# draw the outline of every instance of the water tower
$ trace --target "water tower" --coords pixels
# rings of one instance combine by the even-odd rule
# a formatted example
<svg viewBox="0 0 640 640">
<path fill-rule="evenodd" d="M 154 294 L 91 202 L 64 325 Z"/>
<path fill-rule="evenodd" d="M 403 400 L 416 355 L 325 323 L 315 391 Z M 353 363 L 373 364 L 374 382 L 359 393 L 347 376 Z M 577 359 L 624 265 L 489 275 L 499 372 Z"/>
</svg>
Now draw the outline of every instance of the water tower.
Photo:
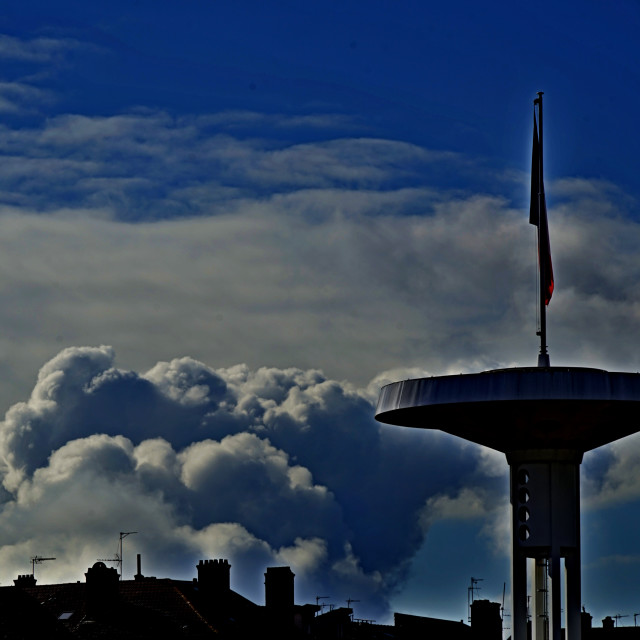
<svg viewBox="0 0 640 640">
<path fill-rule="evenodd" d="M 513 640 L 527 640 L 527 563 L 530 567 L 532 640 L 561 640 L 562 583 L 565 591 L 564 608 L 567 640 L 581 640 L 580 517 L 579 467 L 585 452 L 640 430 L 636 420 L 640 410 L 640 374 L 609 372 L 599 369 L 550 366 L 547 350 L 545 311 L 554 289 L 542 171 L 542 92 L 534 102 L 534 120 L 530 222 L 537 227 L 540 281 L 540 352 L 537 366 L 494 370 L 471 374 L 433 377 L 396 382 L 381 388 L 375 419 L 384 423 L 408 427 L 440 430 L 505 453 L 510 469 L 510 488 L 512 532 L 511 584 Z"/>
</svg>

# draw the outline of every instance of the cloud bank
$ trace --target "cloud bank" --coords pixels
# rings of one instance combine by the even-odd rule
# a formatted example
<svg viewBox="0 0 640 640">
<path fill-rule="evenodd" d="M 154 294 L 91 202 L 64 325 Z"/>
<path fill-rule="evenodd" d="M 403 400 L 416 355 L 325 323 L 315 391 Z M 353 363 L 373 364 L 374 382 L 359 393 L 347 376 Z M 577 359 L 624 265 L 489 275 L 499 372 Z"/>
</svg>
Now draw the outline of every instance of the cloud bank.
<svg viewBox="0 0 640 640">
<path fill-rule="evenodd" d="M 329 589 L 338 601 L 358 595 L 369 615 L 385 615 L 389 597 L 402 582 L 404 571 L 429 530 L 420 511 L 452 502 L 433 495 L 460 489 L 475 476 L 481 478 L 478 447 L 460 447 L 447 435 L 425 432 L 410 433 L 376 424 L 368 393 L 327 378 L 318 370 L 262 368 L 254 371 L 243 365 L 215 370 L 189 357 L 159 363 L 143 375 L 115 368 L 112 348 L 66 348 L 42 367 L 30 398 L 11 407 L 0 427 L 0 468 L 4 492 L 0 523 L 4 538 L 0 556 L 5 582 L 26 569 L 30 556 L 47 554 L 58 559 L 40 570 L 48 580 L 75 580 L 99 557 L 108 557 L 120 530 L 140 532 L 128 541 L 127 574 L 133 573 L 133 548 L 143 554 L 144 564 L 156 575 L 190 578 L 200 557 L 231 557 L 235 587 L 261 603 L 261 571 L 271 563 L 290 564 L 297 576 L 298 600 L 311 602 L 318 590 Z"/>
</svg>

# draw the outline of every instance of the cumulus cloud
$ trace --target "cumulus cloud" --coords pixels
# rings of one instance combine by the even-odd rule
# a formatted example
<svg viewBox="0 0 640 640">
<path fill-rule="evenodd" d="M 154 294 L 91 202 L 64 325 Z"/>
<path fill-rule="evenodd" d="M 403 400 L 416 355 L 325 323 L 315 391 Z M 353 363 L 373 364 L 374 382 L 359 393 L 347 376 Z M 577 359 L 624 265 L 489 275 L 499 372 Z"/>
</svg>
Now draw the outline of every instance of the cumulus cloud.
<svg viewBox="0 0 640 640">
<path fill-rule="evenodd" d="M 397 588 L 406 567 L 428 530 L 418 513 L 434 492 L 461 491 L 479 463 L 477 447 L 459 448 L 449 436 L 384 427 L 372 421 L 373 408 L 367 391 L 326 378 L 319 370 L 263 368 L 252 370 L 244 364 L 216 370 L 188 357 L 159 363 L 143 374 L 116 368 L 112 347 L 67 347 L 42 367 L 30 398 L 10 408 L 0 426 L 0 455 L 4 495 L 0 523 L 5 533 L 0 555 L 7 574 L 22 572 L 32 555 L 52 554 L 57 560 L 46 568 L 47 580 L 75 580 L 97 557 L 109 557 L 118 530 L 139 531 L 135 540 L 126 540 L 145 556 L 145 565 L 156 574 L 190 578 L 199 557 L 231 557 L 237 586 L 260 602 L 260 573 L 268 564 L 289 563 L 297 576 L 299 597 L 310 599 L 320 586 L 347 597 L 356 591 L 374 616 L 386 611 L 389 595 Z M 426 456 L 438 458 L 425 470 Z"/>
</svg>

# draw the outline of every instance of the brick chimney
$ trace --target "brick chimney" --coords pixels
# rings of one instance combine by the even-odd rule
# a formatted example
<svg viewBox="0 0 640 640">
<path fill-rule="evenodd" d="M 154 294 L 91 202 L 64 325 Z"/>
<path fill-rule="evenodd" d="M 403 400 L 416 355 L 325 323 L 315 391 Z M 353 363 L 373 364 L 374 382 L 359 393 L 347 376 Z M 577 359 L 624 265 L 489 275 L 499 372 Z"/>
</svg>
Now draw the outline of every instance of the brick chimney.
<svg viewBox="0 0 640 640">
<path fill-rule="evenodd" d="M 491 602 L 488 600 L 474 600 L 471 606 L 471 629 L 474 640 L 502 640 L 502 621 L 500 613 L 500 604 L 496 602 Z"/>
<path fill-rule="evenodd" d="M 293 608 L 294 604 L 294 579 L 295 575 L 288 566 L 283 567 L 268 567 L 265 576 L 265 604 L 268 609 L 275 611 L 282 611 Z"/>
<path fill-rule="evenodd" d="M 144 579 L 144 577 L 141 570 L 141 555 L 139 552 L 137 555 L 137 572 L 134 576 L 134 580 L 138 581 Z"/>
<path fill-rule="evenodd" d="M 85 574 L 86 580 L 86 601 L 88 613 L 93 616 L 98 617 L 109 612 L 113 613 L 113 608 L 117 604 L 119 592 L 119 576 L 115 568 L 107 568 L 105 564 L 99 561 L 94 564 Z"/>
<path fill-rule="evenodd" d="M 207 560 L 200 560 L 196 567 L 198 572 L 198 586 L 202 593 L 218 596 L 227 594 L 230 590 L 230 570 L 231 566 L 227 559 L 211 559 Z"/>
<path fill-rule="evenodd" d="M 36 581 L 35 577 L 31 574 L 25 574 L 23 575 L 19 575 L 17 579 L 14 579 L 14 585 L 19 588 L 36 587 Z"/>
</svg>

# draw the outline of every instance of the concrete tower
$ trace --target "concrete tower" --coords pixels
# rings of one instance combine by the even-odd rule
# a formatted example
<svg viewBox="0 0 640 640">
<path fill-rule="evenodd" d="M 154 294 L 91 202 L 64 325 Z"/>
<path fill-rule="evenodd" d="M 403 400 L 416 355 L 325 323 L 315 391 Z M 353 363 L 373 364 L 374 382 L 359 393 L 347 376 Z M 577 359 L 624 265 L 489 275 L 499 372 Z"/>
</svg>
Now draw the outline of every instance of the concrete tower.
<svg viewBox="0 0 640 640">
<path fill-rule="evenodd" d="M 382 423 L 419 428 L 437 429 L 505 453 L 510 469 L 510 491 L 512 510 L 512 628 L 514 640 L 527 640 L 527 567 L 529 563 L 532 588 L 531 615 L 534 640 L 561 640 L 562 568 L 564 563 L 565 601 L 564 607 L 567 640 L 581 640 L 580 524 L 579 467 L 585 452 L 640 430 L 637 419 L 640 408 L 640 375 L 574 367 L 550 367 L 547 351 L 545 309 L 554 291 L 542 177 L 542 93 L 534 103 L 534 135 L 531 222 L 538 227 L 540 276 L 541 344 L 537 367 L 494 370 L 476 374 L 435 377 L 402 381 L 387 385 L 381 390 L 375 418 Z M 535 105 L 540 111 L 536 125 Z"/>
</svg>

